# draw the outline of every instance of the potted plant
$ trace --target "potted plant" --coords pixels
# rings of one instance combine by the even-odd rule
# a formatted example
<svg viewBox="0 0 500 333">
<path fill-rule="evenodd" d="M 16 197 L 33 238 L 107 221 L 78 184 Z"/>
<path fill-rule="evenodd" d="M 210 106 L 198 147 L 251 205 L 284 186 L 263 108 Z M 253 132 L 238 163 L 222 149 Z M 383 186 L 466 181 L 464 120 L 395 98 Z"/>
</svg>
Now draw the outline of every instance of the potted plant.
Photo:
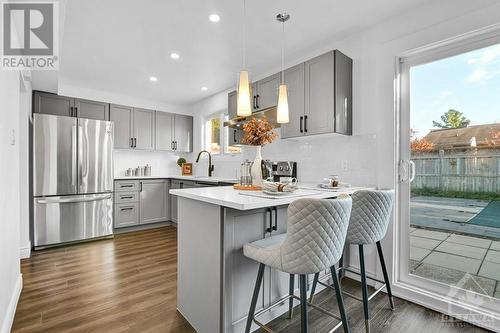
<svg viewBox="0 0 500 333">
<path fill-rule="evenodd" d="M 244 135 L 242 139 L 242 143 L 256 147 L 256 156 L 251 169 L 252 180 L 254 185 L 262 185 L 262 159 L 261 150 L 263 146 L 272 142 L 277 136 L 268 120 L 265 117 L 260 119 L 254 118 L 243 125 Z"/>
</svg>

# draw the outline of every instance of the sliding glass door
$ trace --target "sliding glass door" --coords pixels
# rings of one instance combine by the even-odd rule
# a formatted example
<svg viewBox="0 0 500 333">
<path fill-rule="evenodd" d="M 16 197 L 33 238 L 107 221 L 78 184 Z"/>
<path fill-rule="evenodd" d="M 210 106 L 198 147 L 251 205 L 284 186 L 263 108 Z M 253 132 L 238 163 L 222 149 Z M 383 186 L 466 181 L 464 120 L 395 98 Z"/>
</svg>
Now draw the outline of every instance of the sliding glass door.
<svg viewBox="0 0 500 333">
<path fill-rule="evenodd" d="M 399 161 L 398 212 L 399 216 L 398 237 L 398 282 L 413 287 L 421 300 L 450 315 L 486 327 L 492 327 L 500 311 L 500 38 L 493 36 L 484 36 L 445 45 L 425 51 L 416 52 L 400 59 L 399 72 Z M 453 319 L 444 316 L 443 320 L 453 323 Z"/>
</svg>

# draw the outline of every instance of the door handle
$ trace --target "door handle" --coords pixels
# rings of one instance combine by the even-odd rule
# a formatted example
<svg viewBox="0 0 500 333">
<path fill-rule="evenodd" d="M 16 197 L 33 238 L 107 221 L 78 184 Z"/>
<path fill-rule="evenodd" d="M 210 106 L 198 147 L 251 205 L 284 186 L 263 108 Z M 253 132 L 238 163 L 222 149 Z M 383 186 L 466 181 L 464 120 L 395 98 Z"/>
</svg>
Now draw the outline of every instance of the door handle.
<svg viewBox="0 0 500 333">
<path fill-rule="evenodd" d="M 309 116 L 305 115 L 304 118 L 304 132 L 308 133 L 307 132 L 307 117 Z"/>
<path fill-rule="evenodd" d="M 272 208 L 268 208 L 266 211 L 266 217 L 268 212 L 269 214 L 269 227 L 265 230 L 269 233 L 271 233 L 273 229 L 273 223 L 272 212 Z"/>
<path fill-rule="evenodd" d="M 137 138 L 134 138 L 134 148 L 138 147 L 137 146 Z"/>
<path fill-rule="evenodd" d="M 277 219 L 278 221 L 277 208 L 275 207 L 271 208 L 274 210 L 274 225 L 272 226 L 272 230 L 277 231 Z"/>
<path fill-rule="evenodd" d="M 409 183 L 413 182 L 416 176 L 415 164 L 414 161 L 410 160 L 408 162 L 410 166 L 410 172 Z"/>
<path fill-rule="evenodd" d="M 236 144 L 237 141 L 236 136 L 236 130 L 234 130 L 233 133 L 233 140 Z"/>
<path fill-rule="evenodd" d="M 69 197 L 71 198 L 63 197 L 54 197 L 39 199 L 38 198 L 37 203 L 43 204 L 58 203 L 68 203 L 89 202 L 94 201 L 111 199 L 111 194 L 104 194 L 102 195 L 95 195 L 80 197 Z"/>
<path fill-rule="evenodd" d="M 256 95 L 257 99 L 257 109 L 261 108 L 260 107 L 259 103 L 260 105 L 260 95 L 258 94 Z"/>
<path fill-rule="evenodd" d="M 300 116 L 300 133 L 303 133 L 303 116 Z"/>
<path fill-rule="evenodd" d="M 72 126 L 72 136 L 71 140 L 72 146 L 72 169 L 71 184 L 76 187 L 77 185 L 76 175 L 78 171 L 77 164 L 77 158 L 78 160 L 77 153 L 77 131 L 76 126 Z"/>
<path fill-rule="evenodd" d="M 133 147 L 133 138 L 130 138 L 130 143 L 129 145 L 132 149 Z"/>
<path fill-rule="evenodd" d="M 253 99 L 253 109 L 256 109 L 257 108 L 257 104 L 256 97 L 254 94 Z"/>
<path fill-rule="evenodd" d="M 140 182 L 140 190 L 138 191 L 142 192 L 143 190 L 143 182 Z"/>
<path fill-rule="evenodd" d="M 74 109 L 74 117 L 78 117 L 78 107 L 75 106 Z"/>
</svg>

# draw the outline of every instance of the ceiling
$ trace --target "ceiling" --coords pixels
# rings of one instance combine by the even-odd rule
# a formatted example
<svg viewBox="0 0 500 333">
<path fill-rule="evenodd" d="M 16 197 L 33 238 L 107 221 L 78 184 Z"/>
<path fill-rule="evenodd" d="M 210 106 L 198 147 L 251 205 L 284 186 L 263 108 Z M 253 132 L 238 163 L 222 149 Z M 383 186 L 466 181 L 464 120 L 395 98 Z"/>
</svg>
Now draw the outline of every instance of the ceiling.
<svg viewBox="0 0 500 333">
<path fill-rule="evenodd" d="M 243 63 L 242 22 L 242 0 L 149 0 L 145 1 L 117 0 L 67 0 L 59 77 L 60 81 L 73 85 L 175 104 L 189 104 L 235 85 L 238 72 Z M 345 1 L 319 0 L 247 0 L 247 66 L 252 76 L 260 76 L 279 66 L 281 47 L 281 25 L 275 21 L 275 14 L 285 11 L 291 14 L 291 19 L 286 26 L 286 54 L 298 55 L 312 49 L 330 37 L 348 35 L 427 2 L 427 0 L 355 0 Z M 217 24 L 207 20 L 210 13 L 218 13 L 222 19 Z M 180 54 L 180 59 L 174 60 L 170 58 L 171 51 Z M 149 81 L 150 76 L 158 77 L 157 83 Z M 208 90 L 202 91 L 201 86 L 206 86 Z"/>
</svg>

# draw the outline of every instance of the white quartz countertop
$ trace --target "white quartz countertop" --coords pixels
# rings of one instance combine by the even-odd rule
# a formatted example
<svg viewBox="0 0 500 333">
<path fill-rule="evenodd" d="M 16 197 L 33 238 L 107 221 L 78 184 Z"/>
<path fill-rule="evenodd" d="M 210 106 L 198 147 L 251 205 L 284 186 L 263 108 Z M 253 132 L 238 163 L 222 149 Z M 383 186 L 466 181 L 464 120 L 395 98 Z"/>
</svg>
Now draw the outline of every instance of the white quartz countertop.
<svg viewBox="0 0 500 333">
<path fill-rule="evenodd" d="M 197 176 L 190 176 L 168 175 L 164 175 L 162 176 L 123 176 L 115 177 L 114 180 L 124 180 L 157 179 L 175 179 L 191 181 L 211 183 L 236 183 L 239 181 L 236 179 L 231 179 L 219 177 Z"/>
<path fill-rule="evenodd" d="M 170 194 L 203 202 L 239 210 L 247 210 L 270 207 L 283 205 L 287 205 L 297 199 L 306 197 L 325 198 L 332 198 L 336 197 L 342 193 L 351 194 L 360 189 L 360 187 L 354 188 L 348 188 L 337 191 L 329 191 L 310 189 L 299 189 L 300 193 L 307 193 L 306 195 L 298 197 L 293 195 L 289 197 L 285 196 L 274 198 L 267 198 L 257 197 L 240 194 L 241 191 L 236 190 L 231 186 L 221 186 L 219 187 L 191 188 L 187 189 L 171 189 L 169 192 Z"/>
</svg>

